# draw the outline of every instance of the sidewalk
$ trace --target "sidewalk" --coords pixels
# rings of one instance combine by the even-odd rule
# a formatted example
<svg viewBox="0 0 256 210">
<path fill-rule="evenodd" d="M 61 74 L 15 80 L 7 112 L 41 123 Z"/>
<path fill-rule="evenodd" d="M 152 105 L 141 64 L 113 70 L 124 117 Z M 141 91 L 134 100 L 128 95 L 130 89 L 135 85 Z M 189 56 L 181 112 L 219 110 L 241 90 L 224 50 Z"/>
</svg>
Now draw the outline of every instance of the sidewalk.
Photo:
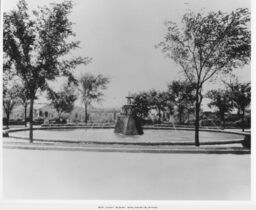
<svg viewBox="0 0 256 210">
<path fill-rule="evenodd" d="M 58 199 L 121 200 L 221 200 L 246 200 L 250 199 L 250 155 L 188 154 L 151 153 L 109 152 L 60 151 L 43 150 L 3 149 L 3 196 L 7 199 Z"/>
</svg>

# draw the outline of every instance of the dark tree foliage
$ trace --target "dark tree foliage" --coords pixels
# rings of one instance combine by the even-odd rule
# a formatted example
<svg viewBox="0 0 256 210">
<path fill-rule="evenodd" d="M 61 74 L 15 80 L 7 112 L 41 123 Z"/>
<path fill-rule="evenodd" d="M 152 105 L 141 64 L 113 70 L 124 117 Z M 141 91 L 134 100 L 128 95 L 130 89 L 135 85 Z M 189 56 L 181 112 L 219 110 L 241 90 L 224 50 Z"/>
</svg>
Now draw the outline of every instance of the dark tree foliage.
<svg viewBox="0 0 256 210">
<path fill-rule="evenodd" d="M 30 103 L 30 141 L 33 142 L 33 110 L 34 100 L 39 89 L 40 90 L 46 90 L 48 80 L 55 80 L 56 77 L 61 76 L 67 76 L 70 82 L 76 82 L 72 74 L 72 72 L 78 65 L 87 63 L 90 59 L 82 57 L 77 57 L 67 58 L 70 56 L 67 56 L 70 51 L 79 47 L 79 41 L 72 41 L 71 37 L 75 36 L 72 30 L 72 23 L 68 18 L 68 17 L 72 10 L 73 5 L 71 1 L 65 1 L 61 3 L 52 4 L 48 7 L 41 7 L 30 16 L 27 5 L 26 0 L 20 0 L 17 5 L 17 9 L 11 11 L 3 14 L 3 42 L 5 70 L 11 69 L 13 66 L 17 75 L 21 78 L 28 92 Z"/>
<path fill-rule="evenodd" d="M 214 78 L 219 73 L 229 73 L 234 68 L 241 66 L 250 62 L 251 34 L 248 28 L 248 25 L 250 21 L 250 15 L 248 9 L 240 8 L 230 13 L 218 12 L 211 12 L 207 14 L 195 14 L 191 12 L 184 14 L 182 21 L 182 26 L 179 28 L 177 24 L 170 21 L 166 22 L 166 26 L 167 32 L 162 42 L 157 45 L 165 55 L 173 60 L 180 65 L 187 79 L 192 83 L 196 82 L 196 95 L 195 110 L 196 114 L 195 127 L 195 145 L 200 146 L 199 137 L 199 132 L 200 108 L 203 97 L 202 92 L 203 86 L 205 82 Z"/>
<path fill-rule="evenodd" d="M 145 120 L 148 116 L 150 110 L 149 97 L 147 92 L 141 92 L 137 94 L 132 94 L 133 99 L 132 103 L 133 107 L 132 111 L 138 118 L 142 120 L 143 119 Z"/>
<path fill-rule="evenodd" d="M 49 88 L 48 91 L 48 99 L 51 100 L 51 104 L 56 110 L 57 111 L 59 120 L 60 120 L 62 113 L 67 112 L 65 113 L 69 113 L 73 110 L 74 106 L 74 102 L 75 102 L 77 98 L 75 94 L 74 88 L 73 88 L 68 85 L 65 85 L 62 91 L 56 92 Z"/>
<path fill-rule="evenodd" d="M 174 81 L 168 85 L 168 91 L 172 96 L 173 94 L 174 102 L 175 106 L 177 107 L 179 118 L 179 122 L 182 123 L 182 117 L 185 113 L 187 110 L 188 118 L 189 121 L 189 115 L 191 110 L 193 109 L 195 101 L 195 97 L 196 85 L 195 83 L 190 83 L 187 81 L 181 81 L 177 80 L 179 81 Z"/>
<path fill-rule="evenodd" d="M 15 87 L 17 91 L 16 94 L 17 94 L 17 98 L 19 102 L 19 104 L 21 104 L 23 106 L 24 110 L 24 124 L 26 128 L 27 124 L 27 110 L 29 103 L 29 93 L 26 87 L 23 85 L 16 84 Z M 36 100 L 36 97 L 35 98 Z"/>
<path fill-rule="evenodd" d="M 162 98 L 162 100 L 161 100 L 165 108 L 163 112 L 167 114 L 168 115 L 164 116 L 168 118 L 164 120 L 168 120 L 170 116 L 174 114 L 175 98 L 173 94 L 167 90 L 168 91 L 162 91 L 160 95 Z"/>
<path fill-rule="evenodd" d="M 163 114 L 167 112 L 170 114 L 173 110 L 174 102 L 173 104 L 173 99 L 172 95 L 165 91 L 161 91 L 152 90 L 148 91 L 141 92 L 137 94 L 132 94 L 133 98 L 132 104 L 133 106 L 133 110 L 132 110 L 135 115 L 141 119 L 145 120 L 148 116 L 150 111 L 154 110 L 157 112 L 158 122 L 159 124 L 163 119 Z"/>
<path fill-rule="evenodd" d="M 17 97 L 17 92 L 18 90 L 16 86 L 14 86 L 6 90 L 4 87 L 3 96 L 3 108 L 5 112 L 6 116 L 6 127 L 9 128 L 9 125 L 10 115 L 12 112 L 14 107 L 19 104 L 19 101 Z"/>
<path fill-rule="evenodd" d="M 212 100 L 210 101 L 212 102 L 208 103 L 209 108 L 215 107 L 219 110 L 217 112 L 222 122 L 223 129 L 225 129 L 225 114 L 230 112 L 233 108 L 233 104 L 230 94 L 227 90 L 223 90 L 219 89 L 220 90 L 212 90 L 207 92 L 206 97 Z"/>
<path fill-rule="evenodd" d="M 166 92 L 162 91 L 150 90 L 148 93 L 149 97 L 149 101 L 150 109 L 152 110 L 156 110 L 157 114 L 157 119 L 158 123 L 161 123 L 163 116 L 163 114 L 167 107 L 167 105 L 170 110 L 171 103 L 170 102 L 171 98 L 169 94 Z"/>
<path fill-rule="evenodd" d="M 245 109 L 250 105 L 251 99 L 251 85 L 248 81 L 248 83 L 241 83 L 237 81 L 233 81 L 235 82 L 226 83 L 229 89 L 231 99 L 232 99 L 234 106 L 238 110 L 238 114 L 240 117 L 242 122 L 241 125 L 243 131 L 244 131 L 245 115 Z"/>
</svg>

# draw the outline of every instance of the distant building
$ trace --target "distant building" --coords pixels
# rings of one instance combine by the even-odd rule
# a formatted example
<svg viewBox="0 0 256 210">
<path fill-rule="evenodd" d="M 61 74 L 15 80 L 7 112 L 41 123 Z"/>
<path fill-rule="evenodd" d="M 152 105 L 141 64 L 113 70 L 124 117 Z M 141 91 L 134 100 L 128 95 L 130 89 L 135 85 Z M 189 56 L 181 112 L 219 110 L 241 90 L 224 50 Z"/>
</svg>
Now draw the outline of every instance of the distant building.
<svg viewBox="0 0 256 210">
<path fill-rule="evenodd" d="M 88 122 L 109 122 L 107 123 L 115 122 L 117 113 L 120 112 L 120 109 L 102 109 L 92 108 L 88 110 L 89 120 Z M 34 120 L 39 119 L 43 119 L 46 117 L 50 120 L 54 120 L 59 117 L 58 116 L 57 112 L 51 105 L 44 103 L 35 103 L 34 106 L 33 114 Z M 80 107 L 75 107 L 71 113 L 63 113 L 62 117 L 69 120 L 71 122 L 84 122 L 84 112 L 85 114 L 84 108 Z M 23 121 L 24 119 L 24 109 L 25 108 L 20 105 L 16 107 L 15 107 L 13 111 L 10 116 L 10 120 L 18 120 Z M 27 109 L 27 119 L 29 116 L 29 106 Z M 5 116 L 5 112 L 3 116 L 4 118 Z"/>
</svg>

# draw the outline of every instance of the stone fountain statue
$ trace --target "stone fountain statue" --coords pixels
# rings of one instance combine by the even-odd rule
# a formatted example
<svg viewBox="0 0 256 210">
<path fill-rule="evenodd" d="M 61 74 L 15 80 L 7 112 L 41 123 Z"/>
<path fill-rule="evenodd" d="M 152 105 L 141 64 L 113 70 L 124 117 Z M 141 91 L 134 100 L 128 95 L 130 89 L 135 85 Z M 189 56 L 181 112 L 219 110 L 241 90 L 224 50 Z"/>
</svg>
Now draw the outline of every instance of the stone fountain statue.
<svg viewBox="0 0 256 210">
<path fill-rule="evenodd" d="M 124 106 L 121 113 L 120 114 L 117 118 L 114 132 L 116 133 L 120 133 L 126 135 L 141 135 L 143 134 L 143 130 L 140 122 L 136 115 L 133 112 L 133 108 L 132 101 L 133 97 L 129 96 L 125 98 L 127 98 L 127 105 Z"/>
</svg>

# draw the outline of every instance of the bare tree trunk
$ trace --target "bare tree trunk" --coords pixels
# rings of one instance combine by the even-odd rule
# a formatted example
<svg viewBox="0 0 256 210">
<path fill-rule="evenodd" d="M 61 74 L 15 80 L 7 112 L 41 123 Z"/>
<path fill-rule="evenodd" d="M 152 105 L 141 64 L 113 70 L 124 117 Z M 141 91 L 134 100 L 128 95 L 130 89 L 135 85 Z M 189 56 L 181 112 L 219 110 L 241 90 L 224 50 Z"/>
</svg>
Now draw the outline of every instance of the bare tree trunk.
<svg viewBox="0 0 256 210">
<path fill-rule="evenodd" d="M 199 116 L 200 108 L 199 95 L 199 91 L 197 87 L 196 94 L 196 111 L 195 109 L 196 113 L 195 128 L 195 146 L 200 146 L 199 139 L 199 119 L 200 121 Z"/>
<path fill-rule="evenodd" d="M 179 117 L 179 123 L 182 124 L 182 108 L 180 104 L 178 107 L 178 111 L 179 115 L 178 113 Z"/>
<path fill-rule="evenodd" d="M 59 123 L 61 122 L 61 112 L 57 111 Z"/>
<path fill-rule="evenodd" d="M 87 110 L 87 103 L 85 103 L 85 123 L 87 123 L 88 119 L 87 120 L 88 115 Z"/>
<path fill-rule="evenodd" d="M 245 116 L 245 109 L 242 109 L 242 130 L 244 133 L 245 127 L 245 118 L 244 120 Z"/>
<path fill-rule="evenodd" d="M 9 128 L 9 118 L 10 112 L 6 112 L 6 127 Z"/>
<path fill-rule="evenodd" d="M 30 119 L 29 131 L 29 135 L 30 143 L 33 143 L 33 110 L 34 100 L 32 97 L 30 100 L 30 117 L 29 121 Z"/>
<path fill-rule="evenodd" d="M 160 118 L 162 118 L 161 111 L 158 107 L 158 124 L 160 124 L 162 119 Z"/>
<path fill-rule="evenodd" d="M 187 111 L 188 112 L 187 119 L 187 124 L 189 124 L 189 119 L 190 115 L 189 117 L 190 114 L 189 107 Z"/>
<path fill-rule="evenodd" d="M 223 125 L 223 129 L 225 129 L 225 113 L 223 113 L 222 119 Z"/>
<path fill-rule="evenodd" d="M 25 108 L 24 111 L 24 122 L 26 128 L 27 126 L 26 122 L 27 114 L 27 105 L 25 105 L 24 108 Z"/>
<path fill-rule="evenodd" d="M 179 114 L 179 123 L 182 124 L 182 115 L 180 111 Z"/>
</svg>

